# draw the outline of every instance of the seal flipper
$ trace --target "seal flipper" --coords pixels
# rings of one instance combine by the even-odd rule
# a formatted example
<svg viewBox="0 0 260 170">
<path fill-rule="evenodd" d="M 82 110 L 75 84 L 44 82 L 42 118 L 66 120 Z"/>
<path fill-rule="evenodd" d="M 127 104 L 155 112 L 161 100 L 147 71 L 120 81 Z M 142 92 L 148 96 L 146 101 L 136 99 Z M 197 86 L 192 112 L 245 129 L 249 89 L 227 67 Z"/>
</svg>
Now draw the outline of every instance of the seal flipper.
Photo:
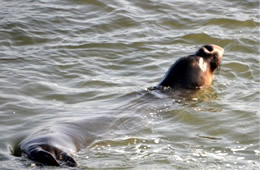
<svg viewBox="0 0 260 170">
<path fill-rule="evenodd" d="M 77 162 L 70 156 L 65 152 L 55 147 L 49 146 L 45 146 L 33 145 L 29 147 L 28 148 L 28 149 L 23 151 L 23 153 L 27 155 L 29 159 L 30 159 L 41 164 L 51 166 L 59 166 L 63 165 L 72 167 L 76 167 L 77 166 Z"/>
<path fill-rule="evenodd" d="M 33 145 L 34 146 L 30 146 L 27 150 L 23 151 L 24 154 L 28 156 L 28 158 L 34 161 L 45 165 L 54 166 L 60 166 L 60 164 L 54 156 L 53 154 L 43 149 L 42 147 Z"/>
<path fill-rule="evenodd" d="M 77 167 L 78 165 L 76 161 L 75 162 L 74 158 L 69 155 L 65 152 L 64 151 L 60 151 L 59 155 L 58 153 L 57 155 L 57 159 L 63 163 L 61 163 L 59 164 L 65 165 L 71 167 Z"/>
</svg>

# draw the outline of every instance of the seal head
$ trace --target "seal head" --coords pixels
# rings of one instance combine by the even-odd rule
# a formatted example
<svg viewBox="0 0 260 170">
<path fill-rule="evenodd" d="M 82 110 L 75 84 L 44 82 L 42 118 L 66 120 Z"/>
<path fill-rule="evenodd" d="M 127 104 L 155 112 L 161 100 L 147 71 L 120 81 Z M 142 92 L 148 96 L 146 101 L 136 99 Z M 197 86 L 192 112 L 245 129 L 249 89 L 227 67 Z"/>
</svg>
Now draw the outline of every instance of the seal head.
<svg viewBox="0 0 260 170">
<path fill-rule="evenodd" d="M 224 53 L 224 49 L 216 45 L 210 44 L 212 45 L 205 45 L 200 48 L 195 54 L 180 58 L 172 65 L 166 74 L 164 78 L 159 84 L 160 85 L 157 86 L 162 87 L 181 88 L 196 89 L 203 87 L 201 86 L 206 86 L 210 85 L 213 79 L 213 73 L 219 66 L 221 62 Z"/>
</svg>

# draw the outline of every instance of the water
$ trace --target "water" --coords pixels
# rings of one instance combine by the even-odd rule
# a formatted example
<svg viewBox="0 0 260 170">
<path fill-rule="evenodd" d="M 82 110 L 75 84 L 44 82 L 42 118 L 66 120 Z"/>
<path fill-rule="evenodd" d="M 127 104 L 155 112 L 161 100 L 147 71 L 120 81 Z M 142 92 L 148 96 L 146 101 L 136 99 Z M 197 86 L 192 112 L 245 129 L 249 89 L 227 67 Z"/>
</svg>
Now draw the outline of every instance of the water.
<svg viewBox="0 0 260 170">
<path fill-rule="evenodd" d="M 85 126 L 91 129 L 93 134 L 99 137 L 74 155 L 81 168 L 140 169 L 256 169 L 260 167 L 259 157 L 260 153 L 259 98 L 259 2 L 255 0 L 233 1 L 223 0 L 206 2 L 202 0 L 174 1 L 167 0 L 159 1 L 120 0 L 116 1 L 92 0 L 41 0 L 37 1 L 31 0 L 20 1 L 0 0 L 0 135 L 0 169 L 24 169 L 33 168 L 31 162 L 24 158 L 13 156 L 13 152 L 18 143 L 30 134 L 55 125 L 62 129 L 81 121 L 92 122 L 91 127 L 86 123 Z M 215 79 L 211 87 L 199 91 L 192 95 L 190 91 L 170 91 L 166 93 L 144 91 L 146 88 L 156 85 L 162 78 L 169 67 L 177 58 L 191 54 L 204 44 L 216 44 L 226 49 L 221 67 L 215 74 Z M 112 120 L 108 128 L 103 126 L 109 116 Z"/>
</svg>

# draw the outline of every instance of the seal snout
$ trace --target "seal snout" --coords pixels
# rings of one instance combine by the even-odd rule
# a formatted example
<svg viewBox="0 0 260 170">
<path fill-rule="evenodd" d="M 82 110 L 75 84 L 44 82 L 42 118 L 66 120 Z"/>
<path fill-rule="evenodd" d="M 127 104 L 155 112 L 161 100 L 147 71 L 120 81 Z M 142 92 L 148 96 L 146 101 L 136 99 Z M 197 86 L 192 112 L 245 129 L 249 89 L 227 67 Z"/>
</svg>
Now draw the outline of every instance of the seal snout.
<svg viewBox="0 0 260 170">
<path fill-rule="evenodd" d="M 205 45 L 199 49 L 196 53 L 196 55 L 207 58 L 208 57 L 216 55 L 221 61 L 222 58 L 224 53 L 224 49 L 217 45 L 211 44 L 209 45 Z"/>
<path fill-rule="evenodd" d="M 201 49 L 206 52 L 203 53 L 206 53 L 206 57 L 205 59 L 209 61 L 211 73 L 212 72 L 220 65 L 224 52 L 224 49 L 217 45 L 211 44 L 210 45 L 206 45 L 201 48 Z M 202 57 L 204 57 L 203 54 L 201 53 L 199 54 L 202 54 Z"/>
<path fill-rule="evenodd" d="M 209 48 L 209 49 L 213 49 L 211 51 L 211 53 L 215 54 L 213 53 L 217 53 L 219 57 L 221 57 L 222 58 L 224 53 L 224 49 L 217 45 L 212 44 L 210 45 L 205 45 L 210 47 Z"/>
</svg>

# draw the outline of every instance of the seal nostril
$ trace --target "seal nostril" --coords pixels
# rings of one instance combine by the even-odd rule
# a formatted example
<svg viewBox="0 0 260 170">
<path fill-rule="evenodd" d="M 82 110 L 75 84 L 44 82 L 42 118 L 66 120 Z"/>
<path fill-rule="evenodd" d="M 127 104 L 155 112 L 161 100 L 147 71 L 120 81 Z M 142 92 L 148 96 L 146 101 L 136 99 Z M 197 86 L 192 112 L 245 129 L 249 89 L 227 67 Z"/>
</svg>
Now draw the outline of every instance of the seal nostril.
<svg viewBox="0 0 260 170">
<path fill-rule="evenodd" d="M 210 52 L 214 51 L 213 50 L 213 46 L 211 45 L 205 45 L 204 48 L 205 48 Z"/>
</svg>

